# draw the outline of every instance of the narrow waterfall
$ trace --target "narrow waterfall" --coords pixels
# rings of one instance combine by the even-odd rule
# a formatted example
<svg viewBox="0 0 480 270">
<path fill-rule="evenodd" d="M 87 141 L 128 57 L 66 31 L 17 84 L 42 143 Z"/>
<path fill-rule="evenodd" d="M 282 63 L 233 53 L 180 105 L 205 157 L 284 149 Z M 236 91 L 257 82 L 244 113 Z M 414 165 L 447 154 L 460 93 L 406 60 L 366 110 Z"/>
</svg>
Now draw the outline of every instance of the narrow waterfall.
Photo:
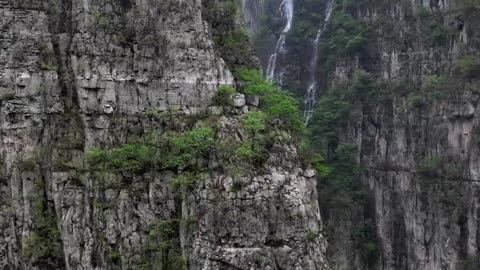
<svg viewBox="0 0 480 270">
<path fill-rule="evenodd" d="M 327 3 L 327 7 L 323 26 L 319 29 L 317 33 L 316 38 L 313 43 L 313 56 L 310 63 L 310 80 L 309 85 L 307 89 L 304 103 L 305 105 L 304 118 L 306 125 L 313 115 L 316 102 L 317 102 L 317 93 L 318 79 L 317 75 L 318 59 L 318 49 L 321 39 L 323 33 L 330 20 L 332 14 L 335 6 L 335 0 L 331 0 Z"/>
<path fill-rule="evenodd" d="M 282 18 L 286 19 L 286 24 L 277 42 L 273 53 L 270 57 L 266 74 L 267 79 L 271 81 L 275 79 L 275 75 L 278 56 L 285 53 L 285 47 L 286 35 L 290 30 L 292 25 L 293 15 L 293 0 L 285 0 L 281 3 L 280 7 Z M 280 85 L 281 83 L 281 73 L 278 79 L 280 79 Z"/>
</svg>

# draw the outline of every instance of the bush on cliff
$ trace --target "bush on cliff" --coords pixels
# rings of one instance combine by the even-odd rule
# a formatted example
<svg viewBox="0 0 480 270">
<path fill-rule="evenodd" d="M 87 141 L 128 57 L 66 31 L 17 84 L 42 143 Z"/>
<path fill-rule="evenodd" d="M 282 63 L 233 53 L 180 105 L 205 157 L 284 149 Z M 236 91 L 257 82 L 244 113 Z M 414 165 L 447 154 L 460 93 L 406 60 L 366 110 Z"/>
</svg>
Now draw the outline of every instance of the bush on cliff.
<svg viewBox="0 0 480 270">
<path fill-rule="evenodd" d="M 261 97 L 260 109 L 267 115 L 269 120 L 280 120 L 287 125 L 287 127 L 295 131 L 303 131 L 303 124 L 299 107 L 297 100 L 285 91 L 283 91 L 273 82 L 266 80 L 260 71 L 256 70 L 248 70 L 244 69 L 239 71 L 239 78 L 246 83 L 245 92 L 247 94 Z"/>
</svg>

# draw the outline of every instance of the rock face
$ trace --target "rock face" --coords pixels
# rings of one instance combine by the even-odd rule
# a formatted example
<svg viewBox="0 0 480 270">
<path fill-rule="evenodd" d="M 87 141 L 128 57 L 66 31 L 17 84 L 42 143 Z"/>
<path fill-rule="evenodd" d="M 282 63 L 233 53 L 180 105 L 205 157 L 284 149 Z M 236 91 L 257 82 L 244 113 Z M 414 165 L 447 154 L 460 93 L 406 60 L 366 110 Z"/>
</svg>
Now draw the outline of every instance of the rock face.
<svg viewBox="0 0 480 270">
<path fill-rule="evenodd" d="M 209 171 L 208 177 L 197 179 L 195 188 L 179 200 L 170 183 L 177 173 L 172 171 L 148 171 L 141 174 L 118 173 L 96 174 L 85 169 L 84 157 L 93 147 L 109 149 L 123 144 L 141 141 L 152 130 L 162 133 L 170 129 L 183 129 L 202 112 L 208 111 L 220 118 L 216 123 L 219 137 L 228 136 L 241 142 L 240 114 L 249 110 L 243 97 L 238 100 L 239 109 L 208 107 L 219 85 L 233 85 L 233 77 L 216 50 L 209 34 L 209 26 L 202 15 L 202 1 L 164 0 L 160 1 L 120 0 L 111 1 L 77 0 L 56 1 L 18 0 L 0 0 L 0 97 L 1 152 L 2 168 L 0 182 L 0 269 L 186 269 L 328 269 L 324 254 L 326 249 L 318 206 L 314 175 L 300 162 L 295 148 L 288 137 L 276 145 L 277 151 L 270 154 L 262 169 L 252 171 L 243 181 L 241 190 L 232 190 L 234 176 L 222 171 L 222 160 L 217 157 L 197 161 Z M 151 115 L 182 114 L 182 121 L 172 118 L 153 121 Z M 160 246 L 166 237 L 173 247 Z M 168 229 L 169 221 L 177 224 L 173 230 Z M 221 114 L 226 110 L 239 111 L 226 115 Z"/>
<path fill-rule="evenodd" d="M 478 22 L 478 9 L 466 7 L 463 1 L 425 1 L 418 3 L 407 1 L 386 4 L 381 8 L 370 6 L 358 9 L 359 19 L 367 24 L 378 22 L 377 15 L 383 12 L 386 20 L 395 21 L 394 25 L 386 24 L 373 30 L 376 37 L 370 44 L 376 49 L 354 60 L 350 59 L 338 62 L 329 84 L 340 85 L 359 69 L 365 70 L 391 85 L 404 84 L 410 92 L 406 95 L 396 88 L 382 100 L 363 105 L 361 113 L 342 131 L 344 140 L 354 142 L 359 149 L 358 160 L 365 171 L 359 180 L 366 184 L 373 199 L 369 208 L 375 215 L 362 215 L 374 218 L 378 245 L 378 266 L 382 269 L 474 269 L 480 268 L 478 234 L 479 223 L 478 144 L 473 139 L 478 132 L 478 80 L 458 71 L 464 60 L 471 57 L 476 59 L 478 52 L 478 33 L 475 26 Z M 354 259 L 358 253 L 352 250 L 334 255 L 340 257 L 337 269 L 357 269 L 360 263 Z M 342 227 L 353 232 L 357 221 L 334 217 L 333 223 L 347 224 Z M 341 245 L 332 248 L 336 250 L 349 250 Z M 346 232 L 340 229 L 336 231 L 341 235 Z M 402 39 L 406 39 L 405 43 L 397 43 Z M 439 36 L 432 37 L 434 30 Z M 431 87 L 439 81 L 438 86 Z"/>
<path fill-rule="evenodd" d="M 362 185 L 361 195 L 368 198 L 365 203 L 351 203 L 347 210 L 325 209 L 326 223 L 331 230 L 329 234 L 329 259 L 334 269 L 480 269 L 478 186 L 479 177 L 478 134 L 478 77 L 479 67 L 478 50 L 479 34 L 478 30 L 479 6 L 471 1 L 379 1 L 337 1 L 337 9 L 322 38 L 319 61 L 323 92 L 351 89 L 356 75 L 361 71 L 380 84 L 379 90 L 371 95 L 360 96 L 351 105 L 349 118 L 337 126 L 339 143 L 356 145 L 356 162 L 363 169 L 360 175 L 353 179 L 353 183 Z M 298 46 L 298 35 L 286 38 L 290 48 L 286 58 L 302 59 L 310 57 L 298 51 L 311 43 L 311 36 Z M 300 62 L 290 74 L 285 74 L 285 84 L 294 88 L 308 68 Z M 294 22 L 292 32 L 304 31 L 305 24 L 300 25 L 298 21 L 312 14 L 322 14 L 322 9 L 309 12 L 304 9 L 302 15 L 295 14 L 297 27 Z M 357 241 L 358 235 L 363 235 L 366 222 L 372 226 L 373 236 L 368 244 Z M 306 5 L 310 1 L 295 1 L 295 11 Z M 370 248 L 371 252 L 367 263 L 362 253 Z M 348 187 L 337 191 L 336 196 L 347 192 Z M 326 187 L 320 186 L 320 199 L 325 191 Z M 334 19 L 341 14 L 345 15 L 338 22 Z M 341 103 L 335 110 L 341 111 Z M 468 61 L 471 68 L 464 67 Z M 368 40 L 361 45 L 364 37 Z"/>
</svg>

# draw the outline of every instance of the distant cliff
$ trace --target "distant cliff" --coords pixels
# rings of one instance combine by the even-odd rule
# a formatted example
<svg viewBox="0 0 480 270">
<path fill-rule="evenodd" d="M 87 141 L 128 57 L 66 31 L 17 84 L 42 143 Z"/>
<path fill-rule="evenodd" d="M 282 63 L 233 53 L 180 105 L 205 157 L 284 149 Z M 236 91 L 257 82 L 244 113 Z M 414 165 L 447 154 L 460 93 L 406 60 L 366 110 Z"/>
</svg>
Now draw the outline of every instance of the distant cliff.
<svg viewBox="0 0 480 270">
<path fill-rule="evenodd" d="M 329 21 L 325 23 L 325 11 L 331 1 L 295 0 L 293 26 L 286 39 L 284 87 L 303 97 L 307 95 L 313 48 L 316 33 L 325 26 L 319 45 L 316 110 L 310 123 L 314 152 L 319 155 L 317 167 L 324 171 L 319 184 L 320 206 L 328 227 L 329 259 L 333 269 L 480 269 L 478 185 L 479 178 L 478 111 L 480 69 L 478 24 L 480 19 L 480 2 L 467 0 L 463 1 L 436 0 L 418 1 L 335 1 L 335 10 Z M 262 50 L 262 41 L 280 32 L 276 24 L 280 14 L 266 13 L 262 27 L 268 34 L 258 35 L 258 51 Z M 277 2 L 267 1 L 264 7 Z"/>
</svg>

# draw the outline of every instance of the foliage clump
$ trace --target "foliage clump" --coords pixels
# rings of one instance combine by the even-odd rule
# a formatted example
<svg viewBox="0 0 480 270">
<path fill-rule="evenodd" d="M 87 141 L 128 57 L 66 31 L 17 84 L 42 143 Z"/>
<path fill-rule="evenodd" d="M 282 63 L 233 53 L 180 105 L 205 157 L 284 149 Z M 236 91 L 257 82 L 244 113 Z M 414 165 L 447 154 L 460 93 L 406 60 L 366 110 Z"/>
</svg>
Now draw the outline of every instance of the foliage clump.
<svg viewBox="0 0 480 270">
<path fill-rule="evenodd" d="M 325 40 L 327 41 L 322 44 L 323 49 L 325 50 L 324 54 L 327 56 L 326 63 L 327 68 L 332 67 L 336 60 L 340 58 L 353 56 L 362 52 L 368 46 L 368 33 L 366 25 L 347 13 L 341 13 L 337 12 L 333 15 L 325 33 Z"/>
<path fill-rule="evenodd" d="M 58 229 L 55 214 L 47 202 L 44 193 L 44 183 L 42 182 L 36 186 L 35 196 L 32 202 L 32 210 L 34 223 L 34 227 L 31 234 L 23 240 L 22 252 L 23 256 L 29 260 L 33 265 L 45 269 L 55 269 L 63 265 L 63 249 L 60 232 Z"/>
<path fill-rule="evenodd" d="M 480 61 L 476 58 L 472 56 L 464 56 L 458 60 L 455 66 L 455 69 L 456 73 L 465 78 L 470 79 L 476 78 L 480 77 Z"/>
<path fill-rule="evenodd" d="M 214 103 L 225 106 L 231 106 L 232 104 L 232 97 L 235 93 L 236 95 L 236 89 L 231 87 L 223 86 L 222 86 L 218 88 L 216 95 L 214 98 Z"/>
<path fill-rule="evenodd" d="M 212 147 L 215 141 L 215 133 L 213 129 L 209 128 L 200 128 L 181 134 L 176 134 L 177 136 L 163 136 L 160 141 L 151 141 L 140 144 L 126 144 L 112 150 L 93 149 L 86 155 L 86 161 L 92 170 L 100 170 L 114 172 L 130 172 L 140 174 L 151 169 L 180 169 L 186 167 L 194 159 L 206 155 Z"/>
<path fill-rule="evenodd" d="M 140 269 L 156 269 L 160 265 L 160 269 L 183 270 L 187 269 L 187 260 L 182 256 L 180 244 L 179 240 L 180 236 L 180 220 L 174 219 L 168 220 L 161 220 L 153 224 L 150 229 L 146 250 L 144 252 Z"/>
<path fill-rule="evenodd" d="M 96 169 L 107 169 L 111 171 L 128 171 L 136 173 L 140 173 L 143 172 L 152 166 L 152 157 L 155 151 L 153 148 L 147 145 L 139 144 L 125 144 L 120 147 L 110 151 L 98 149 L 94 149 L 87 155 L 86 160 L 90 167 Z"/>
<path fill-rule="evenodd" d="M 239 78 L 246 83 L 245 93 L 249 95 L 259 96 L 261 99 L 260 108 L 266 115 L 269 120 L 281 120 L 289 128 L 294 131 L 302 131 L 303 127 L 299 106 L 297 100 L 288 93 L 282 90 L 273 82 L 266 80 L 260 71 L 256 70 L 248 70 L 244 69 L 239 72 Z"/>
</svg>

